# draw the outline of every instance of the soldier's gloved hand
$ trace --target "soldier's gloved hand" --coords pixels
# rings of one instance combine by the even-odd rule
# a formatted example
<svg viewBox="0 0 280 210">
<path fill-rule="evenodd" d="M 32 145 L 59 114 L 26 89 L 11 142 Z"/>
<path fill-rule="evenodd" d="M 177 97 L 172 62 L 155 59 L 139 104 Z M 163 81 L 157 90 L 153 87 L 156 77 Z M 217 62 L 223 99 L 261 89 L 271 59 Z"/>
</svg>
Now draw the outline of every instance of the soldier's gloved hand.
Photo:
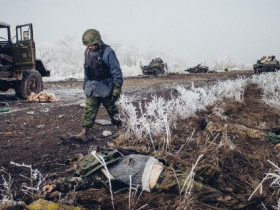
<svg viewBox="0 0 280 210">
<path fill-rule="evenodd" d="M 117 101 L 119 99 L 121 92 L 121 86 L 119 86 L 115 85 L 113 91 L 112 95 L 113 101 Z"/>
</svg>

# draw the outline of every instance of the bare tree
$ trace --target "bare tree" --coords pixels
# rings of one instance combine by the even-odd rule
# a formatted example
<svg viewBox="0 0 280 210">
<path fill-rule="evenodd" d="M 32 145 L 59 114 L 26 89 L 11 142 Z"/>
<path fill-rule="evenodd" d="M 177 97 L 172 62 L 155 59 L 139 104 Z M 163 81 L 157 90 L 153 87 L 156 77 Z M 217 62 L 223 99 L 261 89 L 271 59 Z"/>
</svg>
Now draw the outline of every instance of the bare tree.
<svg viewBox="0 0 280 210">
<path fill-rule="evenodd" d="M 216 61 L 215 62 L 212 68 L 214 70 L 219 70 L 232 69 L 237 67 L 237 66 L 236 62 L 231 58 L 225 57 L 224 58 Z"/>
<path fill-rule="evenodd" d="M 37 52 L 38 52 L 39 55 L 38 55 L 42 60 L 46 68 L 48 68 L 49 63 L 56 61 L 58 57 L 55 49 L 49 47 L 45 47 L 41 46 L 43 47 L 39 47 Z"/>
</svg>

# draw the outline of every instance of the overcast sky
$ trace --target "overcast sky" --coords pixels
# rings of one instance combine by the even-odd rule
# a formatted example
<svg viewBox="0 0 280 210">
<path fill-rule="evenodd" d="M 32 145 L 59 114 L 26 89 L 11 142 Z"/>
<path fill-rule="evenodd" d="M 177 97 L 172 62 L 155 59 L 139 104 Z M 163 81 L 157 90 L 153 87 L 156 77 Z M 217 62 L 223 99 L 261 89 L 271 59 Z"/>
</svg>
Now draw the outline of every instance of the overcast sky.
<svg viewBox="0 0 280 210">
<path fill-rule="evenodd" d="M 225 56 L 232 58 L 239 64 L 253 63 L 263 55 L 276 55 L 280 60 L 280 0 L 78 0 L 0 0 L 0 21 L 8 23 L 14 28 L 17 24 L 34 23 L 34 35 L 36 43 L 61 40 L 68 35 L 81 39 L 83 32 L 89 28 L 97 28 L 106 41 L 110 40 L 128 46 L 132 45 L 141 50 L 157 52 L 161 52 L 175 58 L 182 59 L 189 63 L 203 62 L 210 63 Z"/>
</svg>

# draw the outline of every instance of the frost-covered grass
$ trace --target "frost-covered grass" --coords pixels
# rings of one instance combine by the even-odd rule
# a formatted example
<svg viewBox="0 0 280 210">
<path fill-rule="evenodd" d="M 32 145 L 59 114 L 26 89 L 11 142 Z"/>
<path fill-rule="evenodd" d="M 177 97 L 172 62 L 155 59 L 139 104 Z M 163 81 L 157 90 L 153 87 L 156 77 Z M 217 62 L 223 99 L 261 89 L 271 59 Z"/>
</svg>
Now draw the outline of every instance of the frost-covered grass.
<svg viewBox="0 0 280 210">
<path fill-rule="evenodd" d="M 10 164 L 14 165 L 18 167 L 28 168 L 29 170 L 29 177 L 22 174 L 18 174 L 25 179 L 26 179 L 27 183 L 23 184 L 21 188 L 21 191 L 27 196 L 33 199 L 34 202 L 34 200 L 39 198 L 42 194 L 42 187 L 44 183 L 47 176 L 43 176 L 37 169 L 33 169 L 31 165 L 21 164 L 16 163 L 11 161 Z M 8 178 L 5 178 L 2 174 L 2 182 L 0 179 L 0 202 L 6 201 L 13 202 L 14 202 L 14 196 L 16 192 L 16 191 L 13 192 L 12 186 L 14 181 L 13 180 L 10 174 L 8 174 Z M 16 205 L 16 201 L 15 204 L 13 205 Z"/>
<path fill-rule="evenodd" d="M 1 200 L 4 201 L 13 201 L 14 199 L 13 192 L 12 194 L 12 189 L 13 181 L 10 174 L 9 175 L 7 180 L 4 176 L 3 174 L 2 177 L 2 183 L 0 185 L 0 194 L 1 198 L 0 202 Z"/>
<path fill-rule="evenodd" d="M 155 142 L 155 138 L 160 138 L 161 140 L 159 147 L 163 149 L 167 149 L 172 139 L 171 129 L 175 127 L 178 120 L 181 119 L 186 119 L 194 115 L 197 111 L 202 110 L 208 105 L 212 104 L 216 101 L 225 98 L 235 100 L 242 101 L 245 87 L 247 83 L 247 79 L 240 78 L 233 81 L 231 80 L 220 82 L 208 88 L 196 88 L 193 86 L 188 90 L 181 86 L 177 86 L 177 96 L 171 96 L 171 99 L 167 100 L 161 97 L 153 96 L 151 101 L 144 103 L 139 102 L 138 104 L 133 103 L 133 99 L 123 95 L 118 102 L 120 109 L 120 117 L 123 122 L 126 132 L 136 137 L 140 141 L 144 141 L 148 140 L 150 145 L 156 150 Z"/>
<path fill-rule="evenodd" d="M 269 183 L 269 187 L 274 189 L 275 194 L 278 196 L 277 205 L 272 207 L 275 209 L 280 209 L 280 200 L 279 196 L 280 190 L 280 167 L 278 166 L 274 163 L 269 160 L 267 161 L 274 167 L 274 171 L 272 172 L 266 173 L 266 175 L 260 183 L 256 188 L 248 199 L 249 201 L 258 191 L 261 195 L 263 192 L 263 188 L 264 184 L 265 184 Z"/>
<path fill-rule="evenodd" d="M 252 83 L 256 83 L 262 88 L 263 92 L 263 99 L 262 99 L 264 103 L 275 108 L 280 109 L 280 72 L 272 72 L 270 73 L 265 73 L 258 75 L 254 75 L 252 78 Z"/>
<path fill-rule="evenodd" d="M 30 197 L 34 200 L 40 197 L 42 192 L 42 187 L 44 183 L 47 176 L 48 175 L 44 176 L 38 169 L 33 169 L 32 165 L 20 164 L 10 161 L 12 162 L 9 163 L 18 167 L 21 167 L 29 169 L 30 175 L 29 173 L 29 177 L 25 176 L 26 175 L 18 174 L 21 176 L 26 179 L 29 183 L 29 184 L 22 185 L 22 189 L 21 189 L 25 194 L 26 195 Z"/>
<path fill-rule="evenodd" d="M 124 95 L 119 99 L 120 117 L 123 122 L 125 131 L 131 135 L 136 137 L 140 142 L 148 142 L 151 147 L 156 151 L 155 139 L 160 139 L 160 142 L 157 142 L 157 149 L 167 149 L 172 139 L 172 128 L 176 128 L 176 123 L 181 119 L 187 119 L 190 117 L 195 115 L 199 110 L 203 110 L 206 106 L 214 104 L 217 101 L 225 99 L 229 99 L 235 101 L 243 101 L 245 88 L 248 84 L 257 83 L 263 90 L 264 94 L 262 99 L 266 104 L 280 109 L 280 73 L 268 73 L 262 75 L 254 76 L 251 78 L 240 78 L 233 80 L 221 81 L 209 87 L 199 88 L 194 87 L 194 85 L 189 89 L 179 86 L 176 88 L 177 92 L 176 96 L 172 95 L 171 99 L 167 100 L 157 96 L 153 96 L 149 102 L 145 102 L 133 103 L 134 99 Z"/>
</svg>

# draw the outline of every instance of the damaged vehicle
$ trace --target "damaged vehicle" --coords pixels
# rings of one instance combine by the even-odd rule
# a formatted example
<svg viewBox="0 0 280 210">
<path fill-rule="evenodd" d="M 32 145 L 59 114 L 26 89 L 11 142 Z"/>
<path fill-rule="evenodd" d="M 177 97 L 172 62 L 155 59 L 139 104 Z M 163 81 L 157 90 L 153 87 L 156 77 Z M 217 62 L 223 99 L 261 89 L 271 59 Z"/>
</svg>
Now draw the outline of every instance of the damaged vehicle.
<svg viewBox="0 0 280 210">
<path fill-rule="evenodd" d="M 254 72 L 255 74 L 259 74 L 263 72 L 274 72 L 280 69 L 279 61 L 275 59 L 277 58 L 273 55 L 274 56 L 264 56 L 259 60 L 257 60 L 257 63 L 253 65 Z"/>
<path fill-rule="evenodd" d="M 188 70 L 184 70 L 190 73 L 211 73 L 214 71 L 210 71 L 208 66 L 202 66 L 201 64 L 197 64 L 199 65 L 186 69 Z"/>
<path fill-rule="evenodd" d="M 141 70 L 142 68 L 143 75 L 156 75 L 165 74 L 167 72 L 168 68 L 167 69 L 167 64 L 163 62 L 164 61 L 160 58 L 154 58 L 149 64 L 149 65 L 142 66 L 142 63 L 140 66 Z"/>
<path fill-rule="evenodd" d="M 11 37 L 11 33 L 10 26 L 6 23 L 0 21 L 0 91 L 6 91 L 11 88 L 15 90 L 16 96 L 25 100 L 32 92 L 37 94 L 43 90 L 43 84 L 42 77 L 46 76 L 50 76 L 50 71 L 46 70 L 41 60 L 36 59 L 36 54 L 35 43 L 33 37 L 33 29 L 32 24 L 28 24 L 20 25 L 16 26 L 16 34 L 14 38 L 16 39 L 15 44 Z"/>
</svg>

